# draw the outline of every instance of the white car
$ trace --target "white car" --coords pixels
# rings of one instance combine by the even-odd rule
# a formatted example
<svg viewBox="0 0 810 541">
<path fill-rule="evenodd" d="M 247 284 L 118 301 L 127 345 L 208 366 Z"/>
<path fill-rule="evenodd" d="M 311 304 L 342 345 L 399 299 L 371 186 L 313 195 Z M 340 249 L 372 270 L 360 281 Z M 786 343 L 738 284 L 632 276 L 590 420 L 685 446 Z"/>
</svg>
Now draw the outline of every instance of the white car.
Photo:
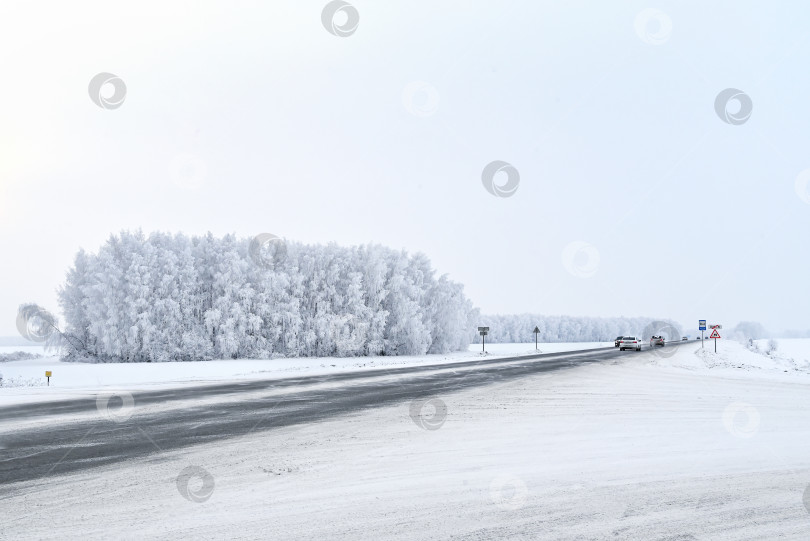
<svg viewBox="0 0 810 541">
<path fill-rule="evenodd" d="M 619 347 L 620 351 L 624 351 L 626 349 L 633 349 L 637 351 L 641 351 L 641 341 L 635 337 L 631 337 L 625 336 L 619 343 Z"/>
</svg>

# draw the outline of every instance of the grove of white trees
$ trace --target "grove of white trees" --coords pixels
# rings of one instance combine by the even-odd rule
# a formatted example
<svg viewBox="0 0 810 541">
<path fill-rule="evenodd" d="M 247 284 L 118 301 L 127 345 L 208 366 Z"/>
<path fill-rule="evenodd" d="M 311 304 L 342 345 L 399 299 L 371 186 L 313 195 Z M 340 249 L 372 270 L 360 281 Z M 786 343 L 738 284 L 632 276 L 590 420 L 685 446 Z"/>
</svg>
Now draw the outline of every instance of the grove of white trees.
<svg viewBox="0 0 810 541">
<path fill-rule="evenodd" d="M 79 251 L 58 296 L 65 319 L 65 355 L 69 359 L 103 362 L 129 362 L 313 356 L 412 355 L 466 350 L 473 338 L 477 315 L 461 286 L 444 276 L 436 277 L 428 258 L 374 245 L 350 247 L 285 243 L 282 256 L 257 261 L 249 240 L 229 235 L 218 239 L 210 234 L 199 237 L 158 233 L 125 232 L 110 237 L 96 254 Z"/>
</svg>

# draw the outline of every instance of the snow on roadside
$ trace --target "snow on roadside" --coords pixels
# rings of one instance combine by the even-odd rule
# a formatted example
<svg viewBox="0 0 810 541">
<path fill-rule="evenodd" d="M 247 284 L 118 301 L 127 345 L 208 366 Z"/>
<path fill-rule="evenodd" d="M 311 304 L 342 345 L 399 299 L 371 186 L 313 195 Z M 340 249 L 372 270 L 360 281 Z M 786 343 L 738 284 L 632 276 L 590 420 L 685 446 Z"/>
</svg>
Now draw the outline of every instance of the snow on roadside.
<svg viewBox="0 0 810 541">
<path fill-rule="evenodd" d="M 755 347 L 763 354 L 782 361 L 787 362 L 802 370 L 806 370 L 810 369 L 810 339 L 778 339 L 774 340 L 766 339 L 754 341 Z M 771 342 L 773 342 L 774 350 L 769 352 L 771 348 Z"/>
<path fill-rule="evenodd" d="M 438 355 L 384 357 L 312 358 L 283 358 L 267 360 L 246 359 L 197 362 L 133 363 L 114 363 L 98 364 L 63 362 L 56 356 L 2 363 L 0 367 L 5 382 L 0 389 L 0 407 L 14 404 L 66 399 L 87 396 L 109 389 L 125 389 L 129 391 L 221 383 L 229 381 L 270 380 L 308 375 L 320 375 L 368 370 L 381 370 L 406 366 L 454 363 L 481 359 L 480 345 L 472 344 L 468 351 Z M 486 359 L 537 354 L 534 344 L 488 344 Z M 612 343 L 556 343 L 540 344 L 539 352 L 552 353 L 612 346 Z M 45 371 L 52 371 L 50 386 L 46 386 Z"/>
<path fill-rule="evenodd" d="M 660 350 L 652 355 L 651 363 L 661 366 L 668 366 L 690 370 L 704 370 L 719 374 L 743 377 L 749 373 L 755 377 L 778 377 L 778 373 L 794 373 L 805 377 L 810 375 L 810 362 L 802 360 L 798 362 L 792 358 L 777 354 L 767 355 L 764 347 L 758 350 L 752 350 L 740 343 L 732 340 L 720 340 L 715 354 L 713 343 L 707 343 L 702 348 L 699 342 L 685 342 L 677 347 L 680 352 L 688 352 L 692 355 L 674 355 L 672 350 Z M 810 350 L 810 339 L 806 345 Z"/>
</svg>

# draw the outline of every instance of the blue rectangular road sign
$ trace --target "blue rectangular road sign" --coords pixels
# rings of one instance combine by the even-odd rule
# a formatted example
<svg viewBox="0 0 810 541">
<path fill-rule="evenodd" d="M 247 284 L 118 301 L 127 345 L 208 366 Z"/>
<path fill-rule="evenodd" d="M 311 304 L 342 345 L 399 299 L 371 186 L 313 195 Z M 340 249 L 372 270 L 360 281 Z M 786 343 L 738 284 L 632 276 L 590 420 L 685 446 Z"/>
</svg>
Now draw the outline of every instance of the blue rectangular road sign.
<svg viewBox="0 0 810 541">
<path fill-rule="evenodd" d="M 707 330 L 706 321 L 707 320 L 699 320 L 699 330 L 703 331 Z"/>
</svg>

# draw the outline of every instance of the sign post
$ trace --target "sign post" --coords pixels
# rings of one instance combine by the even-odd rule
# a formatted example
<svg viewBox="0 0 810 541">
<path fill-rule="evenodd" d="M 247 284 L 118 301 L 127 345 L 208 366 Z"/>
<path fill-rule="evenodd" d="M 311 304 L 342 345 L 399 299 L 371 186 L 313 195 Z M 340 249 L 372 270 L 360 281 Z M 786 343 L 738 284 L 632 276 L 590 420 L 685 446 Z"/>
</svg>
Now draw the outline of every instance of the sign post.
<svg viewBox="0 0 810 541">
<path fill-rule="evenodd" d="M 49 381 L 52 374 L 52 372 L 50 371 L 46 371 L 45 373 L 47 380 L 48 383 L 47 384 L 49 387 Z"/>
<path fill-rule="evenodd" d="M 536 326 L 533 331 L 535 335 L 536 345 L 536 351 L 538 348 L 538 335 L 540 331 L 538 327 Z"/>
<path fill-rule="evenodd" d="M 701 346 L 703 349 L 704 345 L 704 331 L 707 329 L 706 320 L 699 320 L 699 329 L 701 332 Z"/>
<path fill-rule="evenodd" d="M 715 350 L 715 354 L 717 351 L 717 339 L 720 339 L 721 337 L 718 332 L 718 328 L 722 328 L 721 327 L 720 325 L 714 325 L 716 326 L 712 326 L 713 330 L 710 336 L 711 339 L 714 339 Z"/>
<path fill-rule="evenodd" d="M 479 332 L 482 337 L 482 352 L 485 353 L 485 337 L 488 333 L 489 329 L 489 327 L 478 327 Z"/>
</svg>

